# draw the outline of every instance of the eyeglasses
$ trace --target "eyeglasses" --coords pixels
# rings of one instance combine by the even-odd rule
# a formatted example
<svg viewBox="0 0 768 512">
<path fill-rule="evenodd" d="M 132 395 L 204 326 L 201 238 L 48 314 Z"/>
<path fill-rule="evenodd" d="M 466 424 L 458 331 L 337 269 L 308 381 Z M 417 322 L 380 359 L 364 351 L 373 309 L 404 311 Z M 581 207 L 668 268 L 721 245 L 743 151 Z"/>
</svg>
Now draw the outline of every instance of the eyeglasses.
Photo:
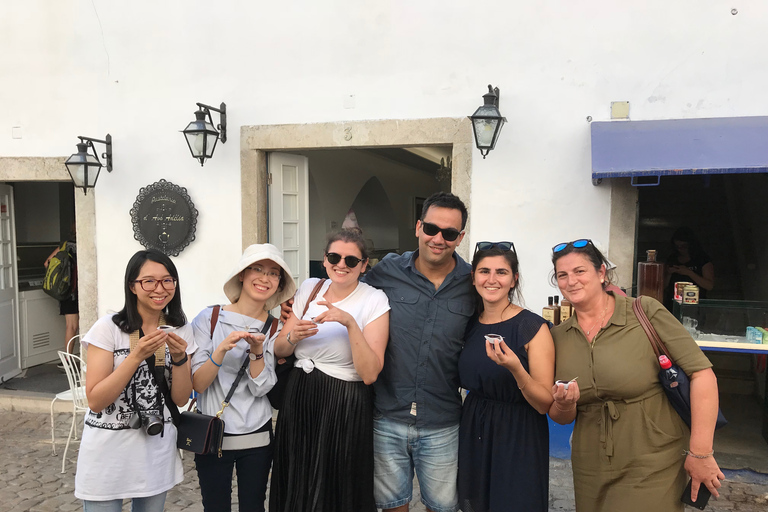
<svg viewBox="0 0 768 512">
<path fill-rule="evenodd" d="M 177 280 L 172 278 L 166 278 L 161 280 L 151 279 L 135 280 L 134 283 L 139 283 L 141 287 L 144 291 L 151 292 L 157 288 L 158 282 L 164 290 L 169 291 L 176 289 Z"/>
<path fill-rule="evenodd" d="M 461 232 L 453 228 L 440 228 L 434 224 L 422 221 L 421 223 L 423 232 L 429 236 L 435 236 L 439 233 L 441 233 L 444 240 L 451 242 L 456 240 L 460 236 Z"/>
<path fill-rule="evenodd" d="M 488 241 L 484 241 L 480 242 L 477 242 L 475 247 L 474 254 L 475 254 L 479 251 L 485 251 L 493 249 L 498 249 L 506 252 L 510 251 L 516 254 L 514 243 L 509 241 L 492 242 Z"/>
<path fill-rule="evenodd" d="M 557 253 L 562 251 L 568 247 L 579 248 L 583 248 L 589 245 L 593 245 L 591 240 L 587 239 L 579 239 L 569 242 L 559 243 L 552 248 L 553 253 Z"/>
<path fill-rule="evenodd" d="M 351 255 L 343 257 L 345 263 L 348 268 L 353 268 L 357 266 L 363 260 L 354 256 Z M 327 253 L 326 256 L 327 261 L 332 265 L 336 265 L 342 260 L 342 256 L 337 253 Z"/>
<path fill-rule="evenodd" d="M 248 266 L 243 270 L 250 270 L 259 274 L 266 277 L 271 280 L 280 280 L 281 276 L 280 272 L 272 270 L 266 270 L 260 266 Z"/>
</svg>

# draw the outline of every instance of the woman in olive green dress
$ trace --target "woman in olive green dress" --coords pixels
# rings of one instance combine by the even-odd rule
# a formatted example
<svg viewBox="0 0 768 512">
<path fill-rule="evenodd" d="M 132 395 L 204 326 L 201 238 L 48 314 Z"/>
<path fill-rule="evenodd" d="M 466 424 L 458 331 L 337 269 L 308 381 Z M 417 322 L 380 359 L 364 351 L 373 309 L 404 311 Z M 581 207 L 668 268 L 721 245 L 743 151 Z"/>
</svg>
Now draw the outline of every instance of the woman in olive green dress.
<svg viewBox="0 0 768 512">
<path fill-rule="evenodd" d="M 691 379 L 692 426 L 690 430 L 671 406 L 658 379 L 659 365 L 649 341 L 632 310 L 633 299 L 604 291 L 608 283 L 603 256 L 588 239 L 555 245 L 553 249 L 554 278 L 564 297 L 574 305 L 575 315 L 552 330 L 556 353 L 556 379 L 566 381 L 578 377 L 578 382 L 554 385 L 550 417 L 561 425 L 576 421 L 573 434 L 572 463 L 577 511 L 683 511 L 681 497 L 689 476 L 693 479 L 692 499 L 696 499 L 700 485 L 706 486 L 715 497 L 723 476 L 713 456 L 713 437 L 718 408 L 717 382 L 709 361 L 680 323 L 657 301 L 644 297 L 642 306 L 675 361 Z"/>
</svg>

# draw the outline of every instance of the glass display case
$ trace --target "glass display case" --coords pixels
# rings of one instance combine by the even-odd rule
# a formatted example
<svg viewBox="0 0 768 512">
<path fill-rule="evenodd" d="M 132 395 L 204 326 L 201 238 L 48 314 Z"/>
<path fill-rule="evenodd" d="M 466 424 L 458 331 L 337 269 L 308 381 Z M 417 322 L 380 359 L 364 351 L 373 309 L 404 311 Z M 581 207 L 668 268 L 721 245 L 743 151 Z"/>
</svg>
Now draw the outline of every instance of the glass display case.
<svg viewBox="0 0 768 512">
<path fill-rule="evenodd" d="M 692 304 L 673 302 L 673 313 L 703 349 L 733 352 L 758 353 L 768 354 L 768 340 L 758 343 L 750 343 L 747 332 L 748 327 L 768 328 L 768 302 L 703 299 L 696 304 Z"/>
</svg>

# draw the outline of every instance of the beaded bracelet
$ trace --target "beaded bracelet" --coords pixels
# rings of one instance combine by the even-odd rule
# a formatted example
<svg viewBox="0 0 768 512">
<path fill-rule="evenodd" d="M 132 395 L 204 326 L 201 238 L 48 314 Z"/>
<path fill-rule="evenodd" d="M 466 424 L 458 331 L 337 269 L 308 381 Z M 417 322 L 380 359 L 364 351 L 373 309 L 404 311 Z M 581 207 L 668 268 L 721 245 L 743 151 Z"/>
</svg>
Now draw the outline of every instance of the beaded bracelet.
<svg viewBox="0 0 768 512">
<path fill-rule="evenodd" d="M 692 452 L 688 450 L 684 450 L 683 453 L 684 456 L 690 456 L 697 459 L 705 459 L 713 456 L 714 454 L 714 450 L 708 453 L 703 455 L 699 455 Z"/>
<path fill-rule="evenodd" d="M 213 364 L 218 367 L 221 367 L 222 365 L 218 363 L 217 363 L 212 359 L 212 355 L 210 354 L 209 353 L 208 357 Z"/>
</svg>

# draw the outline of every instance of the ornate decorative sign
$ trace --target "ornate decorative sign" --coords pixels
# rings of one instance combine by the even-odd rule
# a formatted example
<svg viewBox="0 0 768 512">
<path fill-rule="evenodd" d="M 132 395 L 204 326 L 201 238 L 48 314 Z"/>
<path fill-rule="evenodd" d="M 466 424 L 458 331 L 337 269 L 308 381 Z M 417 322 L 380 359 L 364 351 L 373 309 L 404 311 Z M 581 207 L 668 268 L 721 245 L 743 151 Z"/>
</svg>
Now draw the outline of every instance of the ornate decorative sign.
<svg viewBox="0 0 768 512">
<path fill-rule="evenodd" d="M 133 224 L 134 238 L 142 244 L 145 248 L 158 250 L 169 256 L 178 256 L 181 251 L 195 239 L 196 225 L 198 213 L 187 193 L 187 189 L 161 179 L 161 180 L 140 189 L 139 194 L 130 212 Z"/>
</svg>

